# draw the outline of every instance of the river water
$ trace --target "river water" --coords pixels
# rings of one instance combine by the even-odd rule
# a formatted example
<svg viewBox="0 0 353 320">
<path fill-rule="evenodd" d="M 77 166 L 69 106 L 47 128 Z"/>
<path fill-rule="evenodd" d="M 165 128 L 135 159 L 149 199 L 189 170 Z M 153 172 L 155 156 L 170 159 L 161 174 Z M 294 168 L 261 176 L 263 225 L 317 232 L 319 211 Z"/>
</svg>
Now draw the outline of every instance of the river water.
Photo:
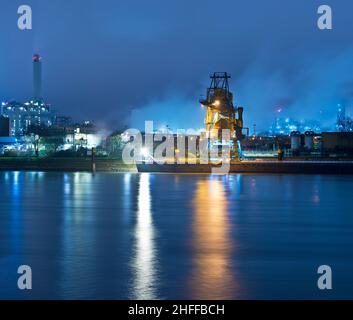
<svg viewBox="0 0 353 320">
<path fill-rule="evenodd" d="M 162 175 L 154 174 L 76 173 L 0 172 L 0 299 L 282 299 L 353 298 L 353 176 L 287 175 Z M 17 286 L 19 265 L 29 265 L 32 271 L 32 290 L 20 291 Z M 319 290 L 317 284 L 319 276 L 317 270 L 320 265 L 329 265 L 332 271 L 332 290 Z"/>
</svg>

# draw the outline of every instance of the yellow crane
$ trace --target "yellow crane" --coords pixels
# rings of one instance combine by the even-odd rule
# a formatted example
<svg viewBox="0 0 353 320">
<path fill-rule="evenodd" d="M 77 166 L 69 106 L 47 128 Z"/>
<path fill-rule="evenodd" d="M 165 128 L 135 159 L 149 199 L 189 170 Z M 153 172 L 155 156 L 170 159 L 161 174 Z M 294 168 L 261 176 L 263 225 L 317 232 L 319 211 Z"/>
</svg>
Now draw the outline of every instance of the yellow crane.
<svg viewBox="0 0 353 320">
<path fill-rule="evenodd" d="M 240 148 L 240 141 L 245 137 L 242 133 L 243 129 L 243 107 L 235 107 L 233 104 L 233 95 L 229 89 L 229 79 L 232 77 L 226 72 L 215 72 L 210 76 L 211 80 L 210 86 L 207 90 L 206 98 L 200 99 L 200 104 L 206 108 L 205 124 L 206 126 L 206 135 L 210 142 L 210 150 L 212 150 L 212 145 L 221 145 L 225 142 L 222 139 L 222 130 L 226 129 L 229 130 L 230 140 L 228 143 L 230 150 L 230 155 L 231 159 L 239 160 L 241 151 Z"/>
</svg>

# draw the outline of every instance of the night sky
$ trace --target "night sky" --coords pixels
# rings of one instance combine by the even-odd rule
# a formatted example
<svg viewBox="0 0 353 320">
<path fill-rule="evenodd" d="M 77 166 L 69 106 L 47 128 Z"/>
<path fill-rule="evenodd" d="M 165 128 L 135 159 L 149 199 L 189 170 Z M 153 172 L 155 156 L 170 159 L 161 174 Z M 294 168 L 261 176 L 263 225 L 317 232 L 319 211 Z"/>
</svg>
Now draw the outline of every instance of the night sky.
<svg viewBox="0 0 353 320">
<path fill-rule="evenodd" d="M 232 74 L 231 87 L 235 95 L 235 103 L 245 106 L 245 124 L 251 128 L 255 122 L 259 129 L 266 129 L 275 116 L 275 110 L 281 107 L 284 115 L 302 119 L 318 119 L 325 123 L 334 122 L 336 103 L 345 102 L 349 113 L 353 100 L 353 2 L 340 0 L 256 0 L 147 0 L 75 0 L 71 1 L 55 0 L 20 1 L 12 0 L 0 0 L 0 71 L 0 100 L 24 100 L 32 97 L 32 71 L 31 58 L 33 53 L 40 53 L 43 57 L 43 97 L 62 115 L 69 115 L 79 120 L 93 119 L 102 127 L 112 130 L 126 126 L 140 127 L 144 120 L 155 120 L 157 125 L 168 125 L 172 128 L 199 128 L 203 126 L 203 112 L 198 102 L 199 96 L 204 94 L 209 82 L 209 73 L 216 71 L 227 71 Z M 33 31 L 20 31 L 17 27 L 17 7 L 22 4 L 30 4 L 33 10 Z M 322 4 L 330 4 L 333 10 L 333 30 L 320 31 L 317 27 L 317 7 Z"/>
</svg>

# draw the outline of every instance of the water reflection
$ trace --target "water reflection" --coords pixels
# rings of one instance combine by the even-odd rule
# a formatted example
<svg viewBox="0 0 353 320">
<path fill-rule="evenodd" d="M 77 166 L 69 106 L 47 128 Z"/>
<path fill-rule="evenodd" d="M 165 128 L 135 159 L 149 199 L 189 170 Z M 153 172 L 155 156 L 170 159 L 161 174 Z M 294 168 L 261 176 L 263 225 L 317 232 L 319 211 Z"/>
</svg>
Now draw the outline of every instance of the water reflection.
<svg viewBox="0 0 353 320">
<path fill-rule="evenodd" d="M 222 177 L 217 177 L 210 180 L 200 180 L 197 184 L 194 203 L 194 210 L 195 214 L 193 224 L 193 269 L 191 285 L 192 299 L 227 299 L 234 298 L 236 284 L 231 267 L 231 259 L 233 246 L 230 234 L 230 222 L 228 219 L 228 203 L 222 183 Z"/>
<path fill-rule="evenodd" d="M 156 285 L 157 279 L 156 253 L 155 242 L 155 232 L 152 219 L 151 208 L 150 181 L 150 177 L 148 173 L 140 175 L 138 194 L 137 222 L 134 233 L 135 237 L 133 264 L 133 291 L 131 294 L 133 299 L 141 300 L 146 299 L 157 299 L 157 290 Z"/>
<path fill-rule="evenodd" d="M 19 182 L 20 176 L 20 172 L 14 172 L 11 174 L 6 173 L 5 177 L 6 181 L 11 187 L 11 193 L 10 202 L 11 210 L 9 210 L 9 215 L 11 223 L 9 230 L 11 230 L 12 250 L 16 250 L 20 249 L 22 240 L 19 236 L 19 232 L 22 228 L 22 210 L 23 212 L 22 203 L 22 191 L 21 186 Z M 21 176 L 21 180 L 24 178 Z"/>
<path fill-rule="evenodd" d="M 92 279 L 97 278 L 97 271 L 98 266 L 91 263 L 97 253 L 95 227 L 96 221 L 95 216 L 96 212 L 94 207 L 95 201 L 95 194 L 93 180 L 93 175 L 90 173 L 74 173 L 70 174 L 64 173 L 61 178 L 62 186 L 62 207 L 63 221 L 61 233 L 62 249 L 65 262 L 62 266 L 62 270 L 61 291 L 76 296 L 79 291 L 83 292 L 80 298 L 89 298 L 93 291 L 92 284 Z"/>
<path fill-rule="evenodd" d="M 131 187 L 133 183 L 132 180 L 131 173 L 126 173 L 124 174 L 123 193 L 123 219 L 126 224 L 128 224 L 130 220 L 131 216 L 132 202 L 131 193 L 132 195 Z"/>
<path fill-rule="evenodd" d="M 311 285 L 312 271 L 325 261 L 345 276 L 337 279 L 336 289 L 332 294 L 332 299 L 352 299 L 353 277 L 351 273 L 353 258 L 352 178 L 347 176 L 241 175 L 220 176 L 188 175 L 147 175 L 97 173 L 94 177 L 87 173 L 58 173 L 0 172 L 0 299 L 128 299 L 154 299 L 158 298 L 177 299 L 199 298 L 204 299 L 299 299 L 328 298 Z M 18 279 L 16 271 L 20 264 L 29 264 L 34 271 L 33 290 L 29 293 L 18 290 L 16 284 Z"/>
</svg>

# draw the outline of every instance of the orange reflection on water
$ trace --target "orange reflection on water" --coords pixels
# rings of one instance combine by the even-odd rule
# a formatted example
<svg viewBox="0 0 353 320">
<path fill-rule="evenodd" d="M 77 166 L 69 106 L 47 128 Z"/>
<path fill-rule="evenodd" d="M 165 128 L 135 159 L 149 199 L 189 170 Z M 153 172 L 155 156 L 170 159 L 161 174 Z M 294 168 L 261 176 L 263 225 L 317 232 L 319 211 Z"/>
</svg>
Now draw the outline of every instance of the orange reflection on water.
<svg viewBox="0 0 353 320">
<path fill-rule="evenodd" d="M 222 183 L 221 177 L 217 177 L 213 180 L 202 180 L 198 182 L 194 202 L 193 241 L 192 245 L 193 249 L 193 268 L 191 284 L 192 299 L 230 299 L 234 298 L 237 285 L 234 278 L 231 267 L 231 259 L 233 247 L 232 240 L 230 236 L 230 222 L 228 218 L 228 203 Z"/>
</svg>

